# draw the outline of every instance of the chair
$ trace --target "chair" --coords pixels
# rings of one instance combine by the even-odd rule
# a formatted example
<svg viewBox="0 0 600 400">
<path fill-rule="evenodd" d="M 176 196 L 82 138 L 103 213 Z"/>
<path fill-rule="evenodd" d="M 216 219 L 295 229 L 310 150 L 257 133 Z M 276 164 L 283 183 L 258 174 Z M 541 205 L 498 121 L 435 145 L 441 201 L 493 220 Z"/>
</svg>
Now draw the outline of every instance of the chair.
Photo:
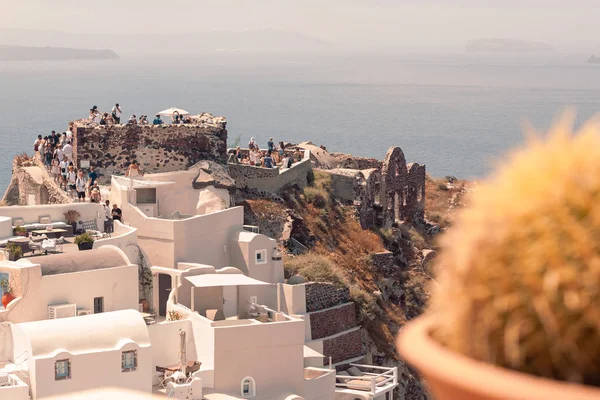
<svg viewBox="0 0 600 400">
<path fill-rule="evenodd" d="M 47 255 L 48 251 L 55 252 L 57 251 L 57 245 L 56 243 L 57 239 L 45 239 L 41 244 L 41 249 L 45 251 Z"/>
<path fill-rule="evenodd" d="M 100 238 L 104 235 L 103 234 L 98 228 L 96 222 L 96 220 L 91 220 L 87 221 L 82 221 L 82 227 L 86 233 L 88 233 L 94 237 L 96 238 Z"/>
<path fill-rule="evenodd" d="M 28 245 L 29 247 L 30 252 L 35 255 L 35 251 L 39 251 L 41 254 L 42 249 L 41 244 L 42 243 L 38 242 L 37 243 L 31 240 L 30 240 Z"/>
</svg>

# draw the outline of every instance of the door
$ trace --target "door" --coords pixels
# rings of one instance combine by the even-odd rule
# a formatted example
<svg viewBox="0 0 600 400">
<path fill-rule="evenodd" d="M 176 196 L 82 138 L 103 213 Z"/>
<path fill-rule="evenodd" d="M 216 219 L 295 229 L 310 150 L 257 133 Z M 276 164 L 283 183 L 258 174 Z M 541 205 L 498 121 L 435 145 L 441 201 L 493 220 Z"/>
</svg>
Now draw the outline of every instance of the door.
<svg viewBox="0 0 600 400">
<path fill-rule="evenodd" d="M 159 274 L 159 316 L 166 316 L 167 305 L 167 301 L 169 296 L 172 289 L 172 279 L 170 275 L 164 274 Z"/>
<path fill-rule="evenodd" d="M 223 286 L 223 311 L 225 318 L 237 316 L 237 292 L 238 286 Z"/>
<path fill-rule="evenodd" d="M 94 300 L 94 313 L 100 313 L 104 312 L 103 301 L 103 297 L 95 297 Z"/>
</svg>

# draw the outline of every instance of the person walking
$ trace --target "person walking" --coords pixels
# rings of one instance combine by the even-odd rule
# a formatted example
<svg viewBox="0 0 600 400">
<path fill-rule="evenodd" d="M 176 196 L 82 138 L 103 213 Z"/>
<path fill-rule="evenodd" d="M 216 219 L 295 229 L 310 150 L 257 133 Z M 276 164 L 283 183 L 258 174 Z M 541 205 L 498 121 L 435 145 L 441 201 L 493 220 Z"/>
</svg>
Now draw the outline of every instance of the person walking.
<svg viewBox="0 0 600 400">
<path fill-rule="evenodd" d="M 62 149 L 64 156 L 71 160 L 73 159 L 72 154 L 73 156 L 73 148 L 69 139 L 68 141 L 68 138 L 65 144 Z"/>
<path fill-rule="evenodd" d="M 116 103 L 114 107 L 112 109 L 112 116 L 115 123 L 116 124 L 120 124 L 120 120 L 122 112 L 120 108 L 119 103 Z"/>
<path fill-rule="evenodd" d="M 76 173 L 73 166 L 69 166 L 68 168 L 67 175 L 67 179 L 69 191 L 69 195 L 74 196 L 75 195 L 76 187 L 77 174 Z"/>
</svg>

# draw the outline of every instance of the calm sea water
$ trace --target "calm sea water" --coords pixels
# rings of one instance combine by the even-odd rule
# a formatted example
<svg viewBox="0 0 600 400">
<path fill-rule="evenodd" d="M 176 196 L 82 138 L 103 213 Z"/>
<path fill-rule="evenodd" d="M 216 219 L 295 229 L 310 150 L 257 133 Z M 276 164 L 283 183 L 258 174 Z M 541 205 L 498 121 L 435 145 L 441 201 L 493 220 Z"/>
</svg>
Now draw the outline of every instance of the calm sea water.
<svg viewBox="0 0 600 400">
<path fill-rule="evenodd" d="M 265 145 L 269 137 L 292 142 L 309 140 L 333 150 L 362 156 L 382 158 L 389 146 L 398 145 L 403 149 L 408 161 L 424 163 L 431 174 L 441 176 L 480 177 L 488 173 L 494 161 L 523 141 L 522 127 L 525 120 L 542 129 L 567 107 L 576 108 L 579 123 L 600 111 L 600 66 L 584 64 L 585 55 L 559 55 L 511 58 L 468 55 L 408 55 L 400 56 L 300 54 L 237 54 L 219 53 L 193 59 L 124 57 L 117 61 L 30 62 L 0 62 L 0 191 L 4 191 L 10 179 L 12 156 L 23 151 L 31 152 L 36 134 L 48 134 L 51 130 L 64 131 L 69 120 L 86 116 L 93 104 L 107 111 L 118 101 L 127 115 L 152 114 L 167 107 L 176 106 L 194 113 L 205 111 L 227 116 L 230 139 L 240 135 L 245 145 L 251 135 Z"/>
</svg>

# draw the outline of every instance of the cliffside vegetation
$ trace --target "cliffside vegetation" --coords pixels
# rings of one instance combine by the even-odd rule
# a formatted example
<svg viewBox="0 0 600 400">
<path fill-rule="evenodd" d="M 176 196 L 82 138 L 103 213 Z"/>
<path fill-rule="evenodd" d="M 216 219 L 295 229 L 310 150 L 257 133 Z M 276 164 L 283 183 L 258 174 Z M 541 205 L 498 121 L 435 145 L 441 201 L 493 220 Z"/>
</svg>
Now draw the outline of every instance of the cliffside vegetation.
<svg viewBox="0 0 600 400">
<path fill-rule="evenodd" d="M 395 349 L 395 337 L 399 328 L 409 320 L 421 314 L 428 299 L 432 273 L 423 255 L 423 250 L 436 248 L 436 235 L 428 235 L 420 225 L 406 223 L 394 224 L 386 229 L 362 230 L 356 214 L 356 207 L 352 204 L 344 204 L 333 197 L 329 174 L 315 170 L 305 190 L 291 188 L 283 193 L 283 202 L 261 200 L 245 200 L 247 223 L 257 224 L 262 232 L 287 242 L 297 255 L 290 252 L 284 255 L 284 266 L 287 278 L 298 275 L 309 281 L 326 282 L 349 288 L 351 300 L 356 303 L 358 321 L 367 333 L 363 337 L 367 361 L 375 360 L 385 365 L 399 365 L 405 399 L 425 399 L 426 395 L 414 373 L 398 359 Z M 467 184 L 450 177 L 443 179 L 428 178 L 426 184 L 426 218 L 439 225 L 443 231 L 452 225 L 453 208 L 460 206 Z M 385 268 L 374 264 L 373 255 L 390 251 L 394 266 Z M 302 247 L 295 246 L 290 242 L 302 243 Z"/>
</svg>

